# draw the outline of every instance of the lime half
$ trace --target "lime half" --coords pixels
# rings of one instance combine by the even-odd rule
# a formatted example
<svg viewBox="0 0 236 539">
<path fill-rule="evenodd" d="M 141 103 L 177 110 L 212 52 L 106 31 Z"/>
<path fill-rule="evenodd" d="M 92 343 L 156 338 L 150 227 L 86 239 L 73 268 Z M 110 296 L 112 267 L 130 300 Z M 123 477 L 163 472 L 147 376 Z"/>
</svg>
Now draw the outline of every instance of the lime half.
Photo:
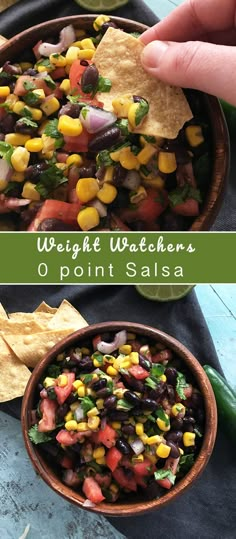
<svg viewBox="0 0 236 539">
<path fill-rule="evenodd" d="M 128 3 L 129 0 L 75 0 L 76 3 L 82 7 L 91 11 L 95 13 L 98 12 L 103 12 L 112 11 L 119 7 L 120 7 Z"/>
<path fill-rule="evenodd" d="M 184 297 L 192 290 L 195 285 L 154 285 L 147 285 L 139 284 L 141 285 L 136 285 L 136 289 L 140 295 L 150 300 L 163 302 L 166 301 L 171 301 L 180 299 Z"/>
</svg>

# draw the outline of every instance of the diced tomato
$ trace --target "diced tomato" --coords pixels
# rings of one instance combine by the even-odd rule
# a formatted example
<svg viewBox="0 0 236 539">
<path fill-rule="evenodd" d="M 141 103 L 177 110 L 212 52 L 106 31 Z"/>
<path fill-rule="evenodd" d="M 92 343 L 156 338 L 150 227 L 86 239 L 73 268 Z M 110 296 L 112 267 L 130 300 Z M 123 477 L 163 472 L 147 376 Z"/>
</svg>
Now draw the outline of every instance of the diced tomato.
<svg viewBox="0 0 236 539">
<path fill-rule="evenodd" d="M 110 473 L 106 473 L 102 474 L 100 473 L 96 473 L 95 477 L 94 477 L 98 484 L 102 487 L 107 488 L 110 486 L 112 478 Z"/>
<path fill-rule="evenodd" d="M 57 398 L 58 403 L 61 405 L 63 404 L 70 394 L 72 390 L 72 385 L 75 380 L 75 373 L 68 373 L 66 374 L 68 381 L 68 382 L 66 386 L 62 387 L 59 387 L 57 384 L 54 388 Z"/>
<path fill-rule="evenodd" d="M 116 469 L 122 458 L 122 453 L 115 447 L 111 447 L 107 453 L 105 458 L 106 460 L 106 464 L 108 467 L 112 472 Z"/>
<path fill-rule="evenodd" d="M 27 82 L 31 82 L 36 88 L 45 90 L 44 91 L 46 96 L 47 96 L 52 93 L 53 90 L 48 86 L 43 78 L 39 78 L 33 77 L 29 75 L 22 75 L 17 79 L 14 90 L 14 94 L 18 96 L 24 96 L 28 91 L 25 87 L 25 83 Z"/>
<path fill-rule="evenodd" d="M 192 217 L 200 215 L 199 214 L 199 205 L 198 201 L 192 198 L 189 198 L 183 202 L 172 207 L 172 211 L 177 214 L 188 217 Z"/>
<path fill-rule="evenodd" d="M 166 461 L 163 469 L 165 470 L 169 470 L 174 474 L 172 475 L 176 475 L 177 470 L 180 457 L 175 459 L 171 457 L 168 457 Z M 157 480 L 157 483 L 164 488 L 169 489 L 174 485 L 171 482 L 168 478 L 164 478 L 164 479 Z"/>
<path fill-rule="evenodd" d="M 42 415 L 42 420 L 41 418 L 38 424 L 38 431 L 41 432 L 47 432 L 55 429 L 56 425 L 56 412 L 58 405 L 56 401 L 48 398 L 45 398 L 41 400 L 39 408 Z"/>
<path fill-rule="evenodd" d="M 165 479 L 161 479 L 157 480 L 157 483 L 162 487 L 169 490 L 173 486 L 171 482 L 168 478 L 163 478 Z"/>
<path fill-rule="evenodd" d="M 98 435 L 98 439 L 99 443 L 102 443 L 105 447 L 110 448 L 114 446 L 116 442 L 117 434 L 117 432 L 112 427 L 107 424 L 103 430 L 101 429 L 99 430 Z"/>
<path fill-rule="evenodd" d="M 63 476 L 63 482 L 67 485 L 71 487 L 75 487 L 80 485 L 82 481 L 79 478 L 76 472 L 75 472 L 72 469 L 64 471 Z"/>
<path fill-rule="evenodd" d="M 87 66 L 82 65 L 80 61 L 81 60 L 76 60 L 72 63 L 69 74 L 70 83 L 72 91 L 75 89 L 80 89 L 80 82 L 82 75 L 85 70 Z M 91 65 L 91 61 L 87 61 L 89 65 L 90 63 Z"/>
<path fill-rule="evenodd" d="M 51 78 L 54 80 L 56 80 L 66 78 L 66 72 L 64 67 L 59 67 L 50 73 Z"/>
<path fill-rule="evenodd" d="M 161 194 L 159 191 L 152 189 L 147 189 L 147 197 L 138 204 L 133 207 L 135 208 L 125 208 L 119 211 L 119 215 L 121 219 L 125 222 L 133 222 L 139 220 L 143 221 L 146 223 L 155 222 L 156 220 L 166 208 L 168 205 L 168 195 L 166 191 L 161 191 Z"/>
<path fill-rule="evenodd" d="M 64 152 L 57 152 L 57 161 L 61 163 L 65 163 L 67 159 L 69 156 L 69 154 Z"/>
<path fill-rule="evenodd" d="M 60 460 L 60 464 L 63 468 L 68 469 L 72 469 L 73 465 L 73 460 L 66 455 L 64 455 Z"/>
<path fill-rule="evenodd" d="M 124 469 L 121 467 L 117 467 L 113 472 L 113 476 L 114 478 L 121 487 L 124 488 L 128 489 L 132 491 L 136 491 L 137 489 L 137 484 L 134 476 L 132 477 L 127 476 Z"/>
<path fill-rule="evenodd" d="M 80 135 L 76 136 L 64 136 L 64 142 L 65 140 L 64 148 L 63 146 L 64 151 L 71 153 L 71 152 L 80 153 L 88 152 L 88 146 L 89 140 L 94 136 L 90 134 L 84 129 Z"/>
<path fill-rule="evenodd" d="M 105 498 L 102 493 L 101 489 L 99 485 L 93 477 L 86 477 L 83 483 L 82 489 L 87 499 L 96 504 L 102 502 Z"/>
<path fill-rule="evenodd" d="M 98 344 L 102 341 L 100 340 L 102 340 L 100 335 L 97 335 L 97 336 L 93 338 L 92 342 L 93 346 L 93 350 L 96 351 L 97 349 Z"/>
<path fill-rule="evenodd" d="M 78 203 L 67 203 L 67 202 L 50 199 L 47 199 L 40 208 L 37 213 L 34 219 L 31 223 L 28 228 L 29 231 L 37 231 L 40 224 L 44 219 L 52 218 L 59 219 L 73 228 L 78 229 L 77 216 L 81 208 L 81 204 L 78 200 Z"/>
<path fill-rule="evenodd" d="M 56 437 L 56 440 L 61 444 L 65 446 L 69 446 L 75 444 L 82 439 L 82 438 L 91 436 L 91 431 L 79 432 L 68 431 L 64 429 L 61 429 L 58 433 Z M 54 402 L 56 401 L 51 401 Z"/>
<path fill-rule="evenodd" d="M 134 464 L 133 467 L 135 474 L 141 476 L 146 476 L 154 474 L 155 466 L 148 458 L 145 458 L 143 462 L 137 463 Z"/>
<path fill-rule="evenodd" d="M 148 377 L 149 376 L 149 372 L 144 369 L 144 368 L 139 365 L 134 365 L 128 369 L 129 373 L 133 376 L 138 380 L 142 380 Z"/>
</svg>

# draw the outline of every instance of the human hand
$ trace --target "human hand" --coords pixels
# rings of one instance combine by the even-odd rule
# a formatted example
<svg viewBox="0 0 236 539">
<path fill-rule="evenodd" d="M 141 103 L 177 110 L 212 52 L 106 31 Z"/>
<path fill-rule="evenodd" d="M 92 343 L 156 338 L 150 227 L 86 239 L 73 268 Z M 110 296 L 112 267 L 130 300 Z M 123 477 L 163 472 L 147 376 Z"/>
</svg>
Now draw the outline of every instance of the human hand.
<svg viewBox="0 0 236 539">
<path fill-rule="evenodd" d="M 236 106 L 236 0 L 187 0 L 159 23 L 142 34 L 141 39 L 145 46 L 142 56 L 142 65 L 151 74 L 169 84 L 182 87 L 194 88 L 217 96 Z"/>
</svg>

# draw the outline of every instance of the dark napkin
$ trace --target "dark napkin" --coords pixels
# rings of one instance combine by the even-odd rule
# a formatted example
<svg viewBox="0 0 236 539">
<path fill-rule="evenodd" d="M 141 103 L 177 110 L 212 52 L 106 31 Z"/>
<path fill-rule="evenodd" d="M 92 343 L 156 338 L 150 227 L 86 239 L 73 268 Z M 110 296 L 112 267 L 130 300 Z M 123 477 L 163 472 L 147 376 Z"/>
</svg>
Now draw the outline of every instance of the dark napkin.
<svg viewBox="0 0 236 539">
<path fill-rule="evenodd" d="M 78 308 L 89 323 L 116 320 L 125 320 L 148 324 L 161 329 L 180 340 L 189 348 L 202 364 L 209 363 L 217 369 L 221 370 L 209 332 L 193 290 L 186 298 L 176 302 L 158 303 L 152 302 L 140 297 L 133 286 L 91 286 L 0 286 L 0 300 L 8 312 L 24 310 L 31 311 L 43 300 L 54 306 L 58 306 L 62 299 L 66 298 Z M 146 516 L 135 518 L 119 518 L 111 519 L 111 523 L 128 538 L 141 539 L 145 538 L 149 539 L 160 538 L 179 539 L 187 534 L 188 539 L 233 539 L 235 526 L 236 473 L 235 460 L 235 453 L 229 441 L 220 433 L 217 440 L 213 455 L 203 475 L 192 488 L 177 501 L 159 511 Z M 21 398 L 11 402 L 0 405 L 1 410 L 17 418 L 20 417 Z"/>
</svg>

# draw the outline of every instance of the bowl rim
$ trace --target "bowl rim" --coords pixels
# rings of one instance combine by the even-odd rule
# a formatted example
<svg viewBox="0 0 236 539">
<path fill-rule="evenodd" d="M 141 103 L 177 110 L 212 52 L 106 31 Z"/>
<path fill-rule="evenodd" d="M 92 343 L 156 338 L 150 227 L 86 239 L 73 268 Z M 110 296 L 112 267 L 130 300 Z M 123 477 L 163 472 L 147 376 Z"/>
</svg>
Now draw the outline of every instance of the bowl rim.
<svg viewBox="0 0 236 539">
<path fill-rule="evenodd" d="M 230 165 L 230 142 L 228 130 L 224 114 L 219 101 L 215 96 L 200 92 L 207 108 L 211 128 L 213 143 L 213 165 L 211 175 L 211 180 L 201 211 L 200 215 L 196 217 L 188 231 L 209 231 L 214 223 L 222 205 L 228 181 Z M 65 25 L 83 21 L 90 25 L 99 14 L 91 14 L 81 15 L 73 15 L 50 20 L 30 27 L 7 40 L 0 48 L 0 57 L 12 46 L 16 47 L 19 41 L 25 40 L 27 46 L 27 39 L 32 37 L 38 31 L 42 31 L 52 26 L 56 33 Z M 110 19 L 118 24 L 122 25 L 126 31 L 131 24 L 138 31 L 143 32 L 149 28 L 146 24 L 129 19 L 110 15 Z"/>
<path fill-rule="evenodd" d="M 115 321 L 93 324 L 76 331 L 55 345 L 36 366 L 27 384 L 22 404 L 21 423 L 25 446 L 33 466 L 42 479 L 56 492 L 65 499 L 84 509 L 108 516 L 134 516 L 143 514 L 165 506 L 169 502 L 175 499 L 189 488 L 202 473 L 208 462 L 214 447 L 217 430 L 217 409 L 213 390 L 206 374 L 196 357 L 177 339 L 162 331 L 149 325 L 124 321 Z M 187 365 L 196 378 L 198 386 L 203 396 L 206 415 L 205 431 L 201 448 L 194 465 L 186 475 L 164 495 L 157 499 L 149 501 L 139 501 L 135 503 L 125 505 L 116 503 L 114 505 L 104 502 L 94 507 L 87 507 L 83 505 L 85 498 L 62 483 L 40 455 L 37 447 L 29 440 L 28 429 L 31 425 L 30 420 L 30 411 L 38 380 L 47 366 L 62 349 L 72 346 L 78 341 L 89 338 L 103 331 L 110 331 L 115 332 L 122 329 L 141 334 L 159 341 L 166 345 L 176 352 Z"/>
</svg>

